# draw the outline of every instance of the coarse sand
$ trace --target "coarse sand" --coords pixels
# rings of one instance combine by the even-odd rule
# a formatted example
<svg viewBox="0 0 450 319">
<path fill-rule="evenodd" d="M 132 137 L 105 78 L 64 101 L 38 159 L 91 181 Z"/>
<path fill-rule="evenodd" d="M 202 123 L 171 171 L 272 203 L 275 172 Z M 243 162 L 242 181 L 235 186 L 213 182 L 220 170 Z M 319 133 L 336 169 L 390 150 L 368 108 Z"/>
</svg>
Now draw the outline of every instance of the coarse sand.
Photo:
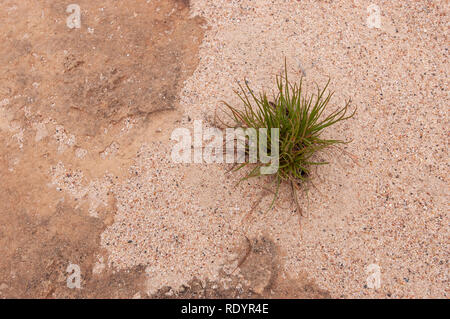
<svg viewBox="0 0 450 319">
<path fill-rule="evenodd" d="M 191 297 L 448 298 L 449 242 L 449 164 L 448 1 L 284 0 L 218 0 L 75 1 L 80 6 L 81 28 L 68 28 L 65 2 L 44 0 L 34 1 L 5 0 L 0 3 L 1 39 L 0 54 L 0 298 L 166 298 Z M 275 77 L 283 70 L 285 58 L 291 82 L 303 76 L 306 91 L 312 92 L 330 79 L 329 88 L 335 92 L 329 110 L 342 106 L 349 98 L 358 111 L 353 118 L 326 129 L 324 136 L 352 142 L 317 155 L 331 163 L 312 170 L 311 180 L 298 195 L 302 213 L 297 211 L 289 185 L 282 185 L 274 207 L 270 209 L 274 188 L 267 176 L 238 183 L 244 172 L 230 172 L 231 164 L 175 163 L 170 156 L 176 141 L 170 136 L 177 127 L 192 130 L 199 120 L 205 129 L 220 125 L 222 100 L 239 107 L 240 101 L 233 91 L 246 81 L 255 91 L 266 90 L 270 96 L 275 87 Z M 67 284 L 68 265 L 79 265 L 82 289 L 70 289 Z"/>
<path fill-rule="evenodd" d="M 329 136 L 354 140 L 342 150 L 321 155 L 332 162 L 314 172 L 313 186 L 300 197 L 305 216 L 299 219 L 287 187 L 281 188 L 281 197 L 274 209 L 267 211 L 272 196 L 260 190 L 268 181 L 263 179 L 235 186 L 240 174 L 229 174 L 227 165 L 207 164 L 175 164 L 170 161 L 170 144 L 148 143 L 142 147 L 130 172 L 130 178 L 113 189 L 118 204 L 114 222 L 102 235 L 102 244 L 109 252 L 108 265 L 120 269 L 141 265 L 146 267 L 148 292 L 152 293 L 164 286 L 179 287 L 195 277 L 212 280 L 217 279 L 221 270 L 233 269 L 238 263 L 233 249 L 247 238 L 268 237 L 283 251 L 282 263 L 285 271 L 293 277 L 304 272 L 333 297 L 446 298 L 448 293 L 449 223 L 448 212 L 448 46 L 447 26 L 448 3 L 444 1 L 377 1 L 381 14 L 381 28 L 369 28 L 367 22 L 369 1 L 219 1 L 191 0 L 191 15 L 205 18 L 207 29 L 199 52 L 200 62 L 193 75 L 185 82 L 179 107 L 184 113 L 182 121 L 167 126 L 192 128 L 192 120 L 203 120 L 204 126 L 211 126 L 221 100 L 238 103 L 232 91 L 245 77 L 252 88 L 273 90 L 274 76 L 281 71 L 286 56 L 291 79 L 303 75 L 312 88 L 314 83 L 324 84 L 331 77 L 330 87 L 335 93 L 331 105 L 342 105 L 348 97 L 359 110 L 354 118 L 327 130 Z M 381 272 L 379 289 L 368 287 L 371 263 L 377 265 Z"/>
</svg>

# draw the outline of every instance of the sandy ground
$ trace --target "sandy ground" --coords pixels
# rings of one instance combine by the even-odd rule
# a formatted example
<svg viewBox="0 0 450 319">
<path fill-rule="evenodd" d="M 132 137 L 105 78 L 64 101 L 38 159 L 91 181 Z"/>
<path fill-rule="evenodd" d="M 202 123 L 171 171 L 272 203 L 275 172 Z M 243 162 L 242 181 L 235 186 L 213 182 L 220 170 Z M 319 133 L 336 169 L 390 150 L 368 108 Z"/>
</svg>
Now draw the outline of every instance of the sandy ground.
<svg viewBox="0 0 450 319">
<path fill-rule="evenodd" d="M 448 298 L 449 227 L 448 208 L 448 5 L 447 1 L 376 2 L 381 12 L 381 28 L 368 28 L 369 1 L 259 1 L 153 0 L 132 2 L 104 1 L 79 1 L 82 17 L 80 30 L 66 27 L 67 3 L 3 1 L 0 7 L 1 31 L 5 40 L 1 48 L 0 127 L 1 154 L 0 169 L 0 297 L 134 297 L 138 298 L 217 297 Z M 264 178 L 235 185 L 241 176 L 229 173 L 227 164 L 178 164 L 171 162 L 172 132 L 177 127 L 193 128 L 193 120 L 202 120 L 205 127 L 211 127 L 221 100 L 238 103 L 232 91 L 245 76 L 252 88 L 273 90 L 274 76 L 281 71 L 286 56 L 291 79 L 303 74 L 310 87 L 331 78 L 330 87 L 336 92 L 331 104 L 342 105 L 348 97 L 359 110 L 354 118 L 327 131 L 328 136 L 354 140 L 342 150 L 320 155 L 332 162 L 313 173 L 313 186 L 299 198 L 305 216 L 299 218 L 288 187 L 283 187 L 276 207 L 267 211 L 272 195 L 263 189 L 269 182 Z M 68 264 L 80 265 L 83 289 L 69 289 L 66 284 Z M 370 286 L 373 267 L 380 270 L 379 288 Z"/>
</svg>

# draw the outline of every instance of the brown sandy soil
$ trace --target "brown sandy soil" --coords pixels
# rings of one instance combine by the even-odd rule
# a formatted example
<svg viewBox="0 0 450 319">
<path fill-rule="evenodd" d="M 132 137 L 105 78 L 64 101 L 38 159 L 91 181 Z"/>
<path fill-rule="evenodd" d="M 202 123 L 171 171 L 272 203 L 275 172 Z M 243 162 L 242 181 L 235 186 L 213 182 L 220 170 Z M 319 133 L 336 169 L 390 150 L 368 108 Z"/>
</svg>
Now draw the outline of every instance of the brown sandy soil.
<svg viewBox="0 0 450 319">
<path fill-rule="evenodd" d="M 250 298 L 255 297 L 334 298 L 375 297 L 419 298 L 448 296 L 449 221 L 447 212 L 448 194 L 448 41 L 448 5 L 445 1 L 404 3 L 380 1 L 382 28 L 369 28 L 366 24 L 368 1 L 209 1 L 205 0 L 77 1 L 81 9 L 81 28 L 70 29 L 66 24 L 68 1 L 6 1 L 0 3 L 0 82 L 0 298 L 62 298 L 95 297 L 120 298 Z M 276 207 L 267 212 L 271 199 L 265 178 L 235 185 L 240 175 L 228 173 L 229 166 L 220 164 L 174 164 L 170 159 L 172 131 L 178 127 L 192 128 L 195 119 L 210 127 L 220 100 L 238 102 L 232 91 L 245 76 L 253 87 L 272 90 L 273 76 L 281 70 L 284 57 L 288 58 L 291 78 L 304 74 L 306 81 L 323 83 L 330 75 L 337 105 L 350 97 L 359 110 L 355 118 L 327 132 L 335 137 L 355 140 L 341 152 L 321 155 L 332 163 L 313 172 L 314 187 L 300 199 L 305 216 L 300 219 L 288 187 L 282 187 Z M 81 267 L 81 289 L 69 289 L 66 269 L 71 263 Z M 381 268 L 381 286 L 375 290 L 367 286 L 367 268 L 372 263 Z"/>
</svg>

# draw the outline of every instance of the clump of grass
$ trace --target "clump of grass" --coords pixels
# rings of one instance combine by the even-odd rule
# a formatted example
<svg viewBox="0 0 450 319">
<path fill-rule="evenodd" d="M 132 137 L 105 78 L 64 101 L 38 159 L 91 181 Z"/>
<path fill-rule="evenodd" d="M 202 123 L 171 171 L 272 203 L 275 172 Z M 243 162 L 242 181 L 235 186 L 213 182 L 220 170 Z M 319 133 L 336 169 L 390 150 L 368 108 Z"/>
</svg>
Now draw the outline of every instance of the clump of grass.
<svg viewBox="0 0 450 319">
<path fill-rule="evenodd" d="M 245 80 L 245 88 L 239 83 L 240 91 L 234 91 L 243 103 L 243 107 L 234 107 L 227 103 L 223 102 L 226 107 L 225 113 L 229 115 L 233 123 L 230 127 L 255 128 L 258 132 L 260 128 L 267 128 L 268 142 L 268 152 L 270 152 L 271 128 L 279 128 L 279 169 L 273 174 L 276 187 L 271 207 L 272 207 L 277 197 L 280 184 L 284 182 L 290 183 L 298 210 L 300 209 L 296 195 L 300 185 L 309 179 L 311 168 L 318 165 L 323 165 L 329 162 L 313 160 L 315 154 L 331 146 L 350 142 L 337 139 L 325 139 L 321 137 L 323 131 L 336 123 L 349 119 L 355 114 L 356 109 L 349 114 L 350 99 L 342 108 L 338 108 L 327 115 L 325 111 L 333 95 L 333 92 L 326 92 L 330 81 L 322 88 L 317 87 L 317 93 L 308 95 L 302 91 L 303 76 L 298 82 L 291 84 L 288 79 L 286 60 L 284 74 L 276 77 L 276 93 L 270 101 L 265 92 L 261 92 L 256 95 Z M 237 166 L 236 171 L 250 165 L 255 165 L 243 179 L 260 176 L 260 167 L 268 165 L 260 162 L 253 164 L 247 161 Z M 247 144 L 245 150 L 247 156 L 249 149 Z M 258 142 L 260 137 L 258 133 Z"/>
</svg>

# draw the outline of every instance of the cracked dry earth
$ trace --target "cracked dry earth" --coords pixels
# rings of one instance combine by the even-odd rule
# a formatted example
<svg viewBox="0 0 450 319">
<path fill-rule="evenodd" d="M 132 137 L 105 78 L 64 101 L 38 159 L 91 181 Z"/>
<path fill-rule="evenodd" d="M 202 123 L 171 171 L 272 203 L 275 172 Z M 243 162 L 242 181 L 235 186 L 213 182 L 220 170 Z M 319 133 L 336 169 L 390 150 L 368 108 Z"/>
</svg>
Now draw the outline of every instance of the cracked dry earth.
<svg viewBox="0 0 450 319">
<path fill-rule="evenodd" d="M 320 298 L 391 297 L 448 297 L 448 139 L 448 38 L 445 32 L 448 7 L 446 1 L 403 3 L 380 1 L 382 28 L 368 28 L 366 24 L 368 1 L 288 1 L 274 0 L 210 1 L 206 0 L 76 1 L 81 9 L 81 28 L 69 29 L 66 24 L 68 2 L 47 0 L 31 1 L 4 0 L 0 5 L 0 80 L 0 298 L 241 298 L 264 297 Z M 265 178 L 238 184 L 239 174 L 230 174 L 227 164 L 178 164 L 171 162 L 172 132 L 177 127 L 193 128 L 193 120 L 203 120 L 203 125 L 211 127 L 220 99 L 238 103 L 232 92 L 237 80 L 247 77 L 250 85 L 272 89 L 273 76 L 280 72 L 284 56 L 293 65 L 291 78 L 303 73 L 305 79 L 321 83 L 331 76 L 337 104 L 350 97 L 360 110 L 352 121 L 338 125 L 333 133 L 340 138 L 355 139 L 342 153 L 329 155 L 331 164 L 314 172 L 314 191 L 300 200 L 306 216 L 299 218 L 288 187 L 282 187 L 276 208 L 266 211 L 272 199 Z M 376 264 L 381 268 L 381 285 L 377 290 L 367 287 L 367 265 Z M 69 264 L 79 265 L 82 289 L 70 289 L 67 284 Z"/>
</svg>

